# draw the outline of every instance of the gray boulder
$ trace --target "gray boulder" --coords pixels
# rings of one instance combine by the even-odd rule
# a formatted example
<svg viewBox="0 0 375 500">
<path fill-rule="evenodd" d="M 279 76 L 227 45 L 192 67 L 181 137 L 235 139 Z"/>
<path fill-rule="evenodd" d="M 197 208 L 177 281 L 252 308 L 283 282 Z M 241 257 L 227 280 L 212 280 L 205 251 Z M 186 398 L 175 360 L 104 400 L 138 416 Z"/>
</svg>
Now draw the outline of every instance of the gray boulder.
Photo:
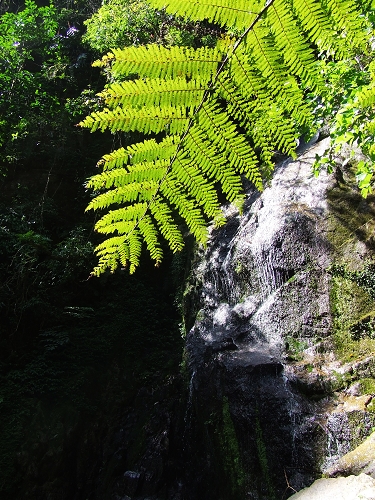
<svg viewBox="0 0 375 500">
<path fill-rule="evenodd" d="M 306 488 L 290 497 L 290 500 L 325 500 L 329 499 L 334 500 L 375 500 L 375 480 L 366 474 L 361 474 L 358 476 L 352 476 L 335 478 L 321 479 L 317 480 L 308 488 Z"/>
</svg>

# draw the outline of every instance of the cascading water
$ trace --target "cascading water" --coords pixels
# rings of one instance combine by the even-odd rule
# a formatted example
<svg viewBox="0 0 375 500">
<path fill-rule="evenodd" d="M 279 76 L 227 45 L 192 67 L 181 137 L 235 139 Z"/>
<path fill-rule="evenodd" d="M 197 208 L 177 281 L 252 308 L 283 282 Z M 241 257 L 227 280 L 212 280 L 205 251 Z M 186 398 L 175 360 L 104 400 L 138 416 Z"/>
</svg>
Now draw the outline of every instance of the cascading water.
<svg viewBox="0 0 375 500">
<path fill-rule="evenodd" d="M 316 360 L 324 342 L 328 342 L 333 328 L 330 301 L 330 276 L 327 270 L 334 258 L 328 221 L 330 217 L 327 193 L 335 180 L 323 173 L 316 180 L 312 174 L 311 166 L 316 154 L 321 154 L 326 145 L 323 141 L 294 162 L 287 162 L 278 168 L 271 184 L 261 196 L 250 192 L 245 207 L 245 215 L 241 217 L 227 209 L 228 223 L 224 229 L 212 233 L 208 250 L 202 254 L 192 273 L 195 289 L 200 286 L 198 314 L 187 337 L 188 370 L 195 375 L 189 402 L 191 414 L 189 439 L 191 457 L 187 460 L 192 467 L 187 478 L 188 486 L 184 499 L 240 499 L 267 500 L 286 498 L 318 477 L 332 450 L 332 439 L 344 441 L 321 423 L 327 416 L 323 395 L 324 390 L 318 370 L 301 361 L 309 358 Z M 347 451 L 343 444 L 338 453 Z"/>
</svg>

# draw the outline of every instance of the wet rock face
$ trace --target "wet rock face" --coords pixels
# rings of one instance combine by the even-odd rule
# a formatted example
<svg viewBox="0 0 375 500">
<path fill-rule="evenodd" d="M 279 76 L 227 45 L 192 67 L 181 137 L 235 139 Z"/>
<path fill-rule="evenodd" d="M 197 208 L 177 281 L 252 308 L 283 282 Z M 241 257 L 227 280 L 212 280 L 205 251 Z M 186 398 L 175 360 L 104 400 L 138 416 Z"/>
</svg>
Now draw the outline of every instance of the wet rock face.
<svg viewBox="0 0 375 500">
<path fill-rule="evenodd" d="M 356 448 L 340 458 L 331 469 L 326 470 L 326 474 L 332 477 L 338 476 L 340 475 L 347 476 L 351 474 L 357 474 L 364 473 L 369 475 L 375 480 L 375 432 L 373 432 L 367 439 Z M 374 484 L 374 498 L 375 496 L 375 482 Z"/>
<path fill-rule="evenodd" d="M 190 290 L 195 290 L 193 310 L 188 308 L 187 321 L 192 327 L 187 336 L 187 361 L 191 379 L 189 405 L 186 418 L 186 459 L 189 466 L 187 499 L 239 499 L 267 500 L 285 498 L 311 483 L 341 455 L 348 452 L 355 440 L 355 422 L 365 414 L 369 425 L 362 432 L 362 437 L 368 435 L 375 420 L 366 408 L 347 409 L 333 392 L 350 390 L 350 384 L 360 378 L 373 376 L 368 370 L 362 375 L 350 364 L 340 361 L 336 346 L 336 334 L 346 317 L 333 302 L 335 279 L 327 269 L 338 261 L 358 270 L 373 253 L 364 236 L 357 237 L 355 231 L 360 211 L 370 220 L 372 211 L 359 200 L 348 207 L 339 203 L 349 195 L 358 200 L 350 184 L 341 193 L 334 177 L 323 173 L 314 179 L 311 167 L 316 154 L 322 154 L 325 145 L 323 140 L 294 162 L 286 162 L 277 169 L 271 185 L 261 195 L 249 192 L 243 217 L 228 209 L 229 222 L 222 230 L 212 232 L 208 250 L 200 255 L 192 272 Z M 334 424 L 335 419 L 341 421 L 340 436 Z M 354 315 L 362 309 L 357 303 L 350 314 Z"/>
</svg>

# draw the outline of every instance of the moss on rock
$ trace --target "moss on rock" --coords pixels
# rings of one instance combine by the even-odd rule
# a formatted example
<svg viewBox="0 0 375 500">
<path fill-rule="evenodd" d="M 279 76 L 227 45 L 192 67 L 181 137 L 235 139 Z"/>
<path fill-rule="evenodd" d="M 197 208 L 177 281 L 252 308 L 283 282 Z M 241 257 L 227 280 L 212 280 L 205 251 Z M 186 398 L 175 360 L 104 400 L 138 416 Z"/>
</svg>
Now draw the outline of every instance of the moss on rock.
<svg viewBox="0 0 375 500">
<path fill-rule="evenodd" d="M 372 355 L 375 351 L 375 339 L 368 337 L 365 333 L 361 334 L 358 330 L 361 326 L 362 318 L 372 312 L 374 305 L 373 300 L 366 291 L 355 283 L 345 278 L 334 276 L 332 278 L 330 299 L 331 303 L 331 309 L 333 317 L 334 343 L 336 354 L 341 361 L 346 362 L 351 362 Z M 353 336 L 352 331 L 355 326 L 357 335 Z"/>
<path fill-rule="evenodd" d="M 364 378 L 359 381 L 360 387 L 360 391 L 362 395 L 371 394 L 375 394 L 375 380 L 372 378 Z"/>
<path fill-rule="evenodd" d="M 241 491 L 245 481 L 245 473 L 242 466 L 242 463 L 237 436 L 231 416 L 230 411 L 228 397 L 223 397 L 222 418 L 222 430 L 219 437 L 221 446 L 221 456 L 225 472 L 230 479 L 232 486 L 232 490 L 234 494 Z"/>
<path fill-rule="evenodd" d="M 363 200 L 355 186 L 351 171 L 343 172 L 346 182 L 344 186 L 336 186 L 327 192 L 330 211 L 330 215 L 327 222 L 329 241 L 332 247 L 333 262 L 330 298 L 331 310 L 333 318 L 333 330 L 335 353 L 341 361 L 346 362 L 361 359 L 372 354 L 375 350 L 375 340 L 370 336 L 365 334 L 366 326 L 363 322 L 374 313 L 374 302 L 371 290 L 359 285 L 355 279 L 349 279 L 350 276 L 363 270 L 366 262 L 373 251 L 373 237 L 375 222 L 371 200 Z M 339 268 L 342 272 L 334 272 L 335 268 Z"/>
</svg>

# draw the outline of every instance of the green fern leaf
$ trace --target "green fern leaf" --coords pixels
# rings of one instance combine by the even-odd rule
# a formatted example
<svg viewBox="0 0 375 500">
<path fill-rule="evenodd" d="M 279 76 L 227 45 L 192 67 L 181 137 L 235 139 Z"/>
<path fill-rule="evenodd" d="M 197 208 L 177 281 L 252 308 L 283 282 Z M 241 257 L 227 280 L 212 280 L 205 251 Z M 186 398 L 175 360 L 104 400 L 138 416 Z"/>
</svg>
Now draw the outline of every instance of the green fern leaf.
<svg viewBox="0 0 375 500">
<path fill-rule="evenodd" d="M 115 232 L 111 229 L 119 222 L 129 222 L 129 229 L 131 231 L 135 228 L 137 223 L 146 212 L 148 207 L 147 203 L 143 202 L 144 203 L 137 203 L 124 207 L 115 210 L 111 210 L 100 219 L 96 222 L 95 228 L 98 232 L 108 234 L 111 232 Z M 122 231 L 122 235 L 129 231 L 128 230 L 127 228 L 126 231 Z"/>
<path fill-rule="evenodd" d="M 113 272 L 117 269 L 119 261 L 122 265 L 126 266 L 130 256 L 129 245 L 125 242 L 123 237 L 117 237 L 108 238 L 107 240 L 96 247 L 95 252 L 99 258 L 98 265 L 94 269 L 92 274 L 99 277 L 103 272 L 108 271 Z"/>
<path fill-rule="evenodd" d="M 125 254 L 123 259 L 120 254 L 120 260 L 122 264 L 126 266 L 129 260 L 129 270 L 130 274 L 134 273 L 139 264 L 142 248 L 142 238 L 140 232 L 135 229 L 128 237 L 129 257 Z"/>
<path fill-rule="evenodd" d="M 171 80 L 164 80 L 159 78 L 130 81 L 118 83 L 113 83 L 98 95 L 104 99 L 107 106 L 112 109 L 120 105 L 137 109 L 146 107 L 161 107 L 165 108 L 172 107 L 182 107 L 194 110 L 200 103 L 207 88 L 199 79 L 189 80 L 181 77 Z"/>
<path fill-rule="evenodd" d="M 125 163 L 128 161 L 129 155 L 124 148 L 119 148 L 121 149 L 116 150 L 111 153 L 104 155 L 100 161 L 98 162 L 97 166 L 103 168 L 103 170 L 109 170 L 115 168 L 121 167 Z M 94 187 L 94 185 L 89 187 Z"/>
<path fill-rule="evenodd" d="M 201 47 L 203 48 L 195 49 L 188 47 L 180 47 L 174 46 L 169 48 L 155 44 L 151 44 L 146 46 L 133 47 L 127 47 L 123 49 L 115 49 L 106 56 L 100 61 L 95 61 L 94 66 L 104 66 L 111 64 L 110 72 L 113 78 L 122 78 L 132 75 L 137 75 L 140 77 L 170 79 L 174 79 L 183 76 L 189 77 L 194 77 L 200 76 L 202 82 L 209 82 L 216 73 L 219 64 L 222 60 L 223 55 L 222 50 L 222 44 L 215 48 Z"/>
<path fill-rule="evenodd" d="M 113 133 L 119 131 L 139 131 L 146 134 L 163 132 L 168 129 L 171 134 L 183 133 L 187 129 L 190 119 L 189 113 L 182 107 L 178 106 L 169 108 L 151 107 L 146 109 L 124 108 L 117 107 L 113 110 L 106 109 L 102 111 L 94 112 L 78 124 L 84 128 L 90 128 L 92 133 L 99 129 L 102 132 L 108 129 Z"/>
<path fill-rule="evenodd" d="M 206 132 L 209 139 L 227 158 L 230 166 L 234 168 L 237 172 L 246 174 L 258 189 L 262 189 L 262 181 L 261 176 L 257 168 L 257 157 L 246 139 L 239 131 L 228 115 L 219 107 L 218 103 L 213 100 L 206 104 L 196 118 L 196 122 L 199 127 Z M 236 182 L 233 178 L 232 187 L 225 191 L 228 195 L 228 200 L 233 201 L 242 191 L 242 185 L 239 177 L 235 174 Z"/>
<path fill-rule="evenodd" d="M 103 188 L 119 187 L 136 182 L 140 183 L 145 181 L 152 182 L 159 182 L 164 176 L 167 170 L 168 162 L 165 160 L 158 160 L 154 162 L 144 162 L 133 165 L 128 165 L 127 169 L 123 168 L 118 169 L 114 169 L 110 171 L 103 171 L 102 173 L 92 177 L 87 183 L 87 187 L 96 189 L 97 190 Z M 92 203 L 95 203 L 95 208 L 103 208 L 93 200 L 90 203 L 90 209 Z"/>
<path fill-rule="evenodd" d="M 175 208 L 185 221 L 192 234 L 199 243 L 206 244 L 208 235 L 206 221 L 203 213 L 201 209 L 197 207 L 195 201 L 185 194 L 184 186 L 178 182 L 177 178 L 170 172 L 164 182 L 160 184 L 160 194 Z"/>
<path fill-rule="evenodd" d="M 167 0 L 167 11 L 188 16 L 192 19 L 209 21 L 244 32 L 237 40 L 227 38 L 220 40 L 215 48 L 162 47 L 154 45 L 113 50 L 94 65 L 104 67 L 113 81 L 100 95 L 106 107 L 86 117 L 79 125 L 91 130 L 137 132 L 159 136 L 117 150 L 103 157 L 98 164 L 103 171 L 88 180 L 87 186 L 97 192 L 87 209 L 108 210 L 96 224 L 97 231 L 111 236 L 95 249 L 100 261 L 93 273 L 98 274 L 106 270 L 114 271 L 119 263 L 133 272 L 139 263 L 143 241 L 156 265 L 163 259 L 159 236 L 165 238 L 173 252 L 181 250 L 183 241 L 180 225 L 183 220 L 198 242 L 207 242 L 207 222 L 212 219 L 219 225 L 225 221 L 219 202 L 218 189 L 224 193 L 228 200 L 240 207 L 244 200 L 241 175 L 248 177 L 258 189 L 262 189 L 262 177 L 271 173 L 275 151 L 282 151 L 293 156 L 299 127 L 311 125 L 311 112 L 304 94 L 306 87 L 323 93 L 324 89 L 315 61 L 316 47 L 341 57 L 348 54 L 353 46 L 363 48 L 363 23 L 352 0 L 271 0 L 265 5 L 255 1 L 208 0 L 204 5 L 197 0 Z M 358 101 L 362 106 L 373 106 L 375 98 L 372 89 L 368 88 L 359 94 Z M 162 7 L 162 0 L 150 0 L 155 7 Z"/>
<path fill-rule="evenodd" d="M 208 217 L 217 219 L 219 221 L 222 215 L 222 213 L 216 190 L 212 182 L 208 181 L 197 164 L 196 159 L 186 158 L 181 158 L 181 156 L 174 162 L 172 171 L 178 181 L 183 185 L 187 191 L 196 201 L 203 208 L 204 212 Z"/>
<path fill-rule="evenodd" d="M 291 73 L 299 77 L 305 86 L 315 90 L 319 89 L 321 92 L 324 88 L 324 83 L 315 63 L 315 58 L 312 49 L 306 41 L 301 32 L 298 28 L 296 20 L 290 12 L 290 4 L 282 0 L 275 0 L 268 10 L 266 18 L 268 28 L 273 36 L 277 49 L 282 55 L 285 64 Z"/>
<path fill-rule="evenodd" d="M 147 213 L 139 222 L 139 229 L 140 233 L 146 244 L 148 250 L 152 259 L 155 261 L 156 265 L 160 264 L 162 260 L 163 254 L 158 240 L 158 236 L 159 232 L 155 226 L 153 221 Z"/>
<path fill-rule="evenodd" d="M 168 243 L 170 247 L 173 252 L 181 251 L 184 245 L 182 234 L 177 225 L 174 221 L 173 214 L 169 207 L 160 196 L 156 196 L 150 206 L 150 211 L 157 223 L 161 233 Z"/>
<path fill-rule="evenodd" d="M 308 35 L 309 39 L 318 46 L 320 50 L 336 54 L 340 57 L 344 57 L 348 56 L 348 48 L 335 30 L 334 27 L 333 20 L 330 18 L 320 2 L 315 0 L 292 0 L 291 9 L 294 12 L 299 23 Z"/>
<path fill-rule="evenodd" d="M 157 9 L 164 9 L 170 14 L 183 16 L 197 21 L 206 20 L 210 22 L 218 24 L 224 27 L 233 28 L 242 30 L 250 25 L 254 19 L 256 13 L 260 11 L 261 4 L 255 1 L 251 2 L 248 0 L 236 0 L 235 4 L 226 0 L 217 0 L 213 3 L 203 3 L 198 0 L 150 0 L 150 4 Z"/>
<path fill-rule="evenodd" d="M 327 0 L 327 9 L 331 18 L 339 31 L 341 31 L 353 47 L 361 48 L 365 52 L 367 52 L 366 40 L 363 36 L 364 29 L 364 20 L 358 14 L 358 6 L 353 0 Z"/>
</svg>

